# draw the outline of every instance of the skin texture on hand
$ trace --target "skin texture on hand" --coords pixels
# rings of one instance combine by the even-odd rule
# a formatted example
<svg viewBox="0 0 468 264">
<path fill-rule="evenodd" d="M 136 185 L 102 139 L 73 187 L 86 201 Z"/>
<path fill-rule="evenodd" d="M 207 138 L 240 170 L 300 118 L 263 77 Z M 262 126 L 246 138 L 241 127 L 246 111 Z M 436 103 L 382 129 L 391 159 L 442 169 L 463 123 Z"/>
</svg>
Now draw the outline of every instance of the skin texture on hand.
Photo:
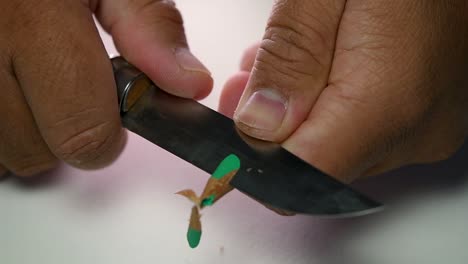
<svg viewBox="0 0 468 264">
<path fill-rule="evenodd" d="M 247 50 L 241 62 L 241 70 L 226 83 L 220 102 L 220 111 L 233 117 L 241 130 L 255 137 L 282 143 L 285 148 L 324 171 L 345 182 L 350 182 L 361 177 L 377 174 L 408 164 L 433 162 L 448 158 L 461 146 L 468 134 L 468 78 L 466 73 L 468 63 L 468 2 L 461 0 L 426 1 L 344 0 L 326 1 L 280 0 L 275 3 L 262 41 Z"/>
<path fill-rule="evenodd" d="M 60 159 L 78 167 L 87 169 L 103 167 L 113 161 L 124 145 L 125 135 L 121 127 L 115 85 L 111 65 L 91 15 L 95 14 L 105 30 L 111 34 L 119 51 L 127 60 L 141 69 L 164 90 L 179 96 L 199 99 L 204 97 L 211 91 L 212 81 L 209 71 L 190 53 L 184 34 L 182 19 L 173 2 L 164 0 L 0 0 L 2 11 L 0 22 L 0 76 L 2 83 L 0 101 L 0 111 L 2 118 L 0 125 L 0 173 L 7 170 L 19 176 L 29 176 L 53 168 Z"/>
</svg>

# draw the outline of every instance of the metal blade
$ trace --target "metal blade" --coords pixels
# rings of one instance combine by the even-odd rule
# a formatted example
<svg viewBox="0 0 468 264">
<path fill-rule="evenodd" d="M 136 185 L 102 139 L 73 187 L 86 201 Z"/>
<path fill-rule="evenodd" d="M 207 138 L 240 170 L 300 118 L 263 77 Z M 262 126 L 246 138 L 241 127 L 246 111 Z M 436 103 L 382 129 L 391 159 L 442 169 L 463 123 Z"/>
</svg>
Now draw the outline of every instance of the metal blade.
<svg viewBox="0 0 468 264">
<path fill-rule="evenodd" d="M 300 159 L 284 149 L 280 145 L 257 140 L 247 136 L 236 129 L 234 122 L 230 119 L 193 100 L 173 96 L 151 84 L 150 88 L 140 92 L 138 98 L 122 116 L 123 125 L 130 130 L 210 174 L 214 172 L 218 164 L 229 154 L 234 154 L 238 156 L 241 162 L 241 168 L 230 183 L 235 188 L 259 201 L 280 209 L 296 213 L 335 216 L 362 214 L 377 210 L 380 204 L 355 191 Z M 117 82 L 119 87 L 119 79 L 117 75 Z"/>
</svg>

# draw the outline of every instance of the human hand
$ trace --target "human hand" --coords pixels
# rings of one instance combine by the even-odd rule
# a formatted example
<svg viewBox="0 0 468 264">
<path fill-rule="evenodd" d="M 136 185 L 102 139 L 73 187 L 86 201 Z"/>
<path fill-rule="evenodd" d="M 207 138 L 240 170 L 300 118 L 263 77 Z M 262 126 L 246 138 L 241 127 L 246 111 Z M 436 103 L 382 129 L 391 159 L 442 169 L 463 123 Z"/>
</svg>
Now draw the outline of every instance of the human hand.
<svg viewBox="0 0 468 264">
<path fill-rule="evenodd" d="M 247 50 L 241 62 L 241 70 L 226 83 L 220 102 L 220 111 L 232 116 L 240 129 L 250 135 L 266 140 L 281 142 L 285 148 L 311 164 L 345 182 L 350 182 L 360 177 L 381 173 L 407 164 L 432 162 L 448 158 L 464 141 L 468 133 L 468 3 L 464 0 L 423 1 L 345 0 L 329 1 L 279 0 L 275 4 L 262 42 Z M 239 105 L 234 113 L 238 100 Z"/>
<path fill-rule="evenodd" d="M 121 128 L 115 86 L 111 64 L 95 26 L 93 19 L 93 12 L 106 31 L 111 34 L 120 53 L 130 62 L 142 70 L 162 89 L 179 96 L 200 99 L 211 91 L 212 80 L 208 71 L 189 51 L 185 37 L 181 17 L 172 1 L 164 0 L 27 0 L 0 0 L 2 11 L 0 18 L 0 75 L 1 82 L 0 111 L 2 118 L 0 125 L 0 175 L 8 170 L 17 175 L 28 176 L 53 168 L 59 159 L 81 168 L 98 168 L 110 163 L 120 151 L 124 143 L 125 134 Z"/>
</svg>

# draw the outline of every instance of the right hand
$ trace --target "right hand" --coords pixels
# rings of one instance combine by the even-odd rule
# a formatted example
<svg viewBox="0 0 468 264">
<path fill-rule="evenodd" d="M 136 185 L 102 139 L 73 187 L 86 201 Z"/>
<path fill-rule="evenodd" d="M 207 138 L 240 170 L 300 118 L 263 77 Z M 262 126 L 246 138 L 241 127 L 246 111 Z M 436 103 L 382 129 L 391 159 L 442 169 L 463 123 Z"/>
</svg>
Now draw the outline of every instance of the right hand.
<svg viewBox="0 0 468 264">
<path fill-rule="evenodd" d="M 119 51 L 127 60 L 146 73 L 162 89 L 179 96 L 199 99 L 206 96 L 211 90 L 212 80 L 208 71 L 189 51 L 184 33 L 181 16 L 172 1 L 151 0 L 0 0 L 2 11 L 0 18 L 0 77 L 2 83 L 0 101 L 0 176 L 8 171 L 20 176 L 30 176 L 52 168 L 61 160 L 80 168 L 90 169 L 105 166 L 115 159 L 124 144 L 125 134 L 121 127 L 112 68 L 92 17 L 94 13 L 103 26 L 113 37 Z"/>
<path fill-rule="evenodd" d="M 344 182 L 350 182 L 360 178 L 375 175 L 410 164 L 429 163 L 447 159 L 468 139 L 468 78 L 466 72 L 468 65 L 468 5 L 466 0 L 417 1 L 397 0 L 392 1 L 358 0 L 317 1 L 301 0 L 277 0 L 267 24 L 263 40 L 259 45 L 248 50 L 241 65 L 241 71 L 228 81 L 222 94 L 219 108 L 224 114 L 233 116 L 240 130 L 253 137 L 280 143 L 289 151 L 323 171 Z"/>
</svg>

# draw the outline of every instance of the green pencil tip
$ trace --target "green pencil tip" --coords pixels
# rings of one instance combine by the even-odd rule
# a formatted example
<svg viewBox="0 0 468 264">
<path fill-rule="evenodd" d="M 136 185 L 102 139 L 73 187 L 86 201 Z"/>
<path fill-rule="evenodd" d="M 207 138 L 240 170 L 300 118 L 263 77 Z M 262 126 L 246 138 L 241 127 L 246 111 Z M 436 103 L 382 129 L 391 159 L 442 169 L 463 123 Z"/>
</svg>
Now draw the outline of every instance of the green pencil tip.
<svg viewBox="0 0 468 264">
<path fill-rule="evenodd" d="M 220 179 L 225 175 L 231 172 L 240 168 L 240 159 L 234 154 L 230 154 L 221 162 L 212 175 L 213 178 Z"/>
<path fill-rule="evenodd" d="M 205 198 L 201 201 L 201 206 L 202 208 L 208 206 L 212 206 L 214 204 L 215 198 L 215 194 L 213 194 Z"/>
<path fill-rule="evenodd" d="M 200 231 L 202 230 L 197 230 L 190 228 L 189 229 L 187 233 L 187 238 L 189 245 L 191 248 L 195 248 L 199 245 L 201 237 L 202 232 Z"/>
</svg>

